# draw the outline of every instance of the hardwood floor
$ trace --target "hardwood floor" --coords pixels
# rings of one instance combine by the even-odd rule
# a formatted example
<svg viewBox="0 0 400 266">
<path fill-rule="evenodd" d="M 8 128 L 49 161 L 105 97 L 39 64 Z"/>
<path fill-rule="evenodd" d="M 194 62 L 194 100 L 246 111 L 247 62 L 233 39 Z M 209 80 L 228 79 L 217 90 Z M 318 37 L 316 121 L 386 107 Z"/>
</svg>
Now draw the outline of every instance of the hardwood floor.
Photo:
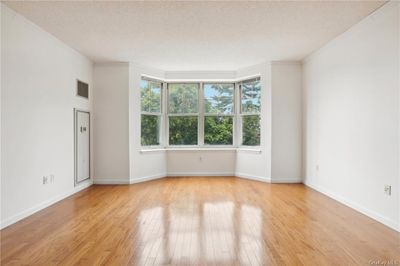
<svg viewBox="0 0 400 266">
<path fill-rule="evenodd" d="M 277 265 L 362 265 L 385 261 L 400 264 L 400 234 L 357 212 L 301 184 L 270 184 L 229 177 L 164 178 L 163 179 L 127 186 L 93 186 L 1 231 L 1 265 L 77 265 Z"/>
</svg>

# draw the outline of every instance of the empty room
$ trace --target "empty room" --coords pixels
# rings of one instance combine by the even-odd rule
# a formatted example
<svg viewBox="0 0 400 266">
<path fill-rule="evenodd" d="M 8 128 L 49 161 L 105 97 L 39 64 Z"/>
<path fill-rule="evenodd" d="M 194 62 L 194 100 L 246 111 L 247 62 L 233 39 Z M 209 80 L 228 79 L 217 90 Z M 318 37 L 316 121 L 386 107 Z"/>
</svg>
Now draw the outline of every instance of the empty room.
<svg viewBox="0 0 400 266">
<path fill-rule="evenodd" d="M 1 1 L 1 217 L 0 265 L 322 265 L 400 265 L 400 1 L 320 1 Z"/>
</svg>

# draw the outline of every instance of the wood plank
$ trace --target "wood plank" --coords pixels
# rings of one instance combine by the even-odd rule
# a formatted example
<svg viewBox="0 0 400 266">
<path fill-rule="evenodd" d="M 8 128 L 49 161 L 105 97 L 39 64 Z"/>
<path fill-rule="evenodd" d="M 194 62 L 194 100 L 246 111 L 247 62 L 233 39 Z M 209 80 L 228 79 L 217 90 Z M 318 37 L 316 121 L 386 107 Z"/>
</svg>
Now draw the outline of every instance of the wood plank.
<svg viewBox="0 0 400 266">
<path fill-rule="evenodd" d="M 385 226 L 301 184 L 270 184 L 231 177 L 171 177 L 138 184 L 122 186 L 92 186 L 1 231 L 1 265 L 47 265 L 51 264 L 68 265 L 266 265 L 364 265 L 374 261 L 400 263 L 400 234 Z"/>
</svg>

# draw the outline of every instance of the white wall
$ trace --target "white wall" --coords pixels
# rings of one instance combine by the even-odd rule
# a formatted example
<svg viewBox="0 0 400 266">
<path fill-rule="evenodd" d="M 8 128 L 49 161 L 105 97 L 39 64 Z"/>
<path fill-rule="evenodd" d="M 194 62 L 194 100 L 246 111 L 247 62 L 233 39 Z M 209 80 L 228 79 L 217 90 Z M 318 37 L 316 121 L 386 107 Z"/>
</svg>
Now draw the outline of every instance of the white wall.
<svg viewBox="0 0 400 266">
<path fill-rule="evenodd" d="M 302 88 L 302 67 L 300 62 L 273 62 L 271 66 L 272 76 L 272 144 L 271 181 L 275 183 L 284 182 L 291 182 L 302 183 Z"/>
<path fill-rule="evenodd" d="M 92 110 L 92 62 L 59 41 L 7 7 L 1 4 L 1 119 L 2 134 L 1 139 L 1 223 L 2 227 L 6 226 L 81 189 L 89 184 L 74 188 L 74 167 L 73 108 Z M 89 101 L 76 96 L 76 79 L 88 82 L 90 87 Z M 56 177 L 53 184 L 42 185 L 42 178 L 52 174 Z"/>
<path fill-rule="evenodd" d="M 399 95 L 399 2 L 390 2 L 307 58 L 304 63 L 304 96 L 306 100 L 304 109 L 305 176 L 306 184 L 394 228 L 399 228 L 399 138 L 400 134 Z M 392 196 L 384 195 L 384 186 L 387 184 L 392 186 Z"/>
<path fill-rule="evenodd" d="M 168 176 L 235 176 L 236 154 L 236 150 L 198 150 L 194 151 L 188 150 L 177 150 L 173 151 L 169 150 L 167 158 Z"/>
<path fill-rule="evenodd" d="M 109 64 L 96 64 L 94 67 L 94 85 L 95 89 L 94 102 L 94 112 L 95 116 L 94 131 L 94 183 L 129 183 L 129 116 L 128 112 L 129 94 L 129 63 L 111 63 Z"/>
<path fill-rule="evenodd" d="M 202 81 L 215 80 L 219 81 L 224 80 L 232 80 L 236 79 L 237 75 L 236 71 L 166 71 L 163 77 L 167 80 L 195 80 Z"/>
<path fill-rule="evenodd" d="M 3 70 L 2 63 L 0 63 L 0 194 L 2 190 L 2 183 L 1 179 L 2 175 L 2 144 L 1 146 L 2 140 L 2 131 L 1 120 L 2 114 L 1 116 L 2 104 L 1 106 L 2 99 L 1 95 L 2 95 L 1 89 L 3 85 L 2 76 Z M 0 196 L 0 227 L 1 229 L 3 224 L 2 221 L 2 211 L 1 213 L 2 200 L 1 193 Z M 0 39 L 0 62 L 2 62 L 2 43 Z M 2 12 L 3 6 L 4 5 L 0 4 L 0 15 L 1 17 L 2 16 Z M 0 36 L 1 36 L 2 26 L 1 27 L 2 21 L 2 20 L 0 16 Z"/>
<path fill-rule="evenodd" d="M 255 74 L 259 74 L 261 78 L 261 83 L 262 89 L 261 100 L 262 104 L 261 109 L 261 143 L 259 152 L 252 151 L 244 149 L 238 149 L 236 157 L 236 167 L 235 172 L 236 176 L 254 179 L 267 182 L 271 182 L 271 136 L 272 132 L 271 129 L 272 117 L 271 94 L 272 89 L 271 86 L 271 65 L 267 63 L 262 64 L 247 68 L 237 70 L 237 78 L 249 76 L 254 76 Z"/>
<path fill-rule="evenodd" d="M 134 64 L 130 64 L 129 96 L 129 129 L 130 151 L 130 181 L 131 183 L 158 178 L 165 177 L 167 173 L 167 164 L 166 151 L 146 152 L 141 152 L 142 148 L 140 142 L 140 134 L 141 130 L 140 123 L 141 116 L 140 83 L 142 75 L 146 75 L 164 78 L 164 72 L 159 70 Z"/>
<path fill-rule="evenodd" d="M 398 147 L 399 152 L 398 161 L 398 186 L 399 190 L 398 199 L 398 230 L 400 230 L 400 140 L 398 143 L 399 149 Z M 400 89 L 400 51 L 399 51 L 398 54 L 398 85 Z M 400 131 L 400 107 L 398 107 L 398 113 L 399 113 L 398 117 L 399 123 L 398 121 L 399 129 L 399 133 Z M 400 4 L 398 4 L 398 17 L 400 17 Z M 400 18 L 398 18 L 398 27 L 400 30 Z M 398 34 L 398 39 L 399 47 L 400 45 L 400 34 Z M 400 93 L 398 93 L 398 101 L 400 105 Z M 400 50 L 400 46 L 399 48 L 399 49 Z"/>
</svg>

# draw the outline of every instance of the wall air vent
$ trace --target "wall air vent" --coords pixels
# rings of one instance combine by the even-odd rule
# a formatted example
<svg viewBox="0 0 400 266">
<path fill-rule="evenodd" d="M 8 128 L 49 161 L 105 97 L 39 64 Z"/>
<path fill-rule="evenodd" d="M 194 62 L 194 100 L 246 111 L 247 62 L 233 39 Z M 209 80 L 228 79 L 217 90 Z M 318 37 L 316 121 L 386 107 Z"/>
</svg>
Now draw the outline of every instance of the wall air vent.
<svg viewBox="0 0 400 266">
<path fill-rule="evenodd" d="M 77 83 L 77 96 L 80 96 L 85 98 L 88 99 L 89 95 L 89 91 L 88 91 L 89 89 L 88 84 L 78 80 Z"/>
</svg>

